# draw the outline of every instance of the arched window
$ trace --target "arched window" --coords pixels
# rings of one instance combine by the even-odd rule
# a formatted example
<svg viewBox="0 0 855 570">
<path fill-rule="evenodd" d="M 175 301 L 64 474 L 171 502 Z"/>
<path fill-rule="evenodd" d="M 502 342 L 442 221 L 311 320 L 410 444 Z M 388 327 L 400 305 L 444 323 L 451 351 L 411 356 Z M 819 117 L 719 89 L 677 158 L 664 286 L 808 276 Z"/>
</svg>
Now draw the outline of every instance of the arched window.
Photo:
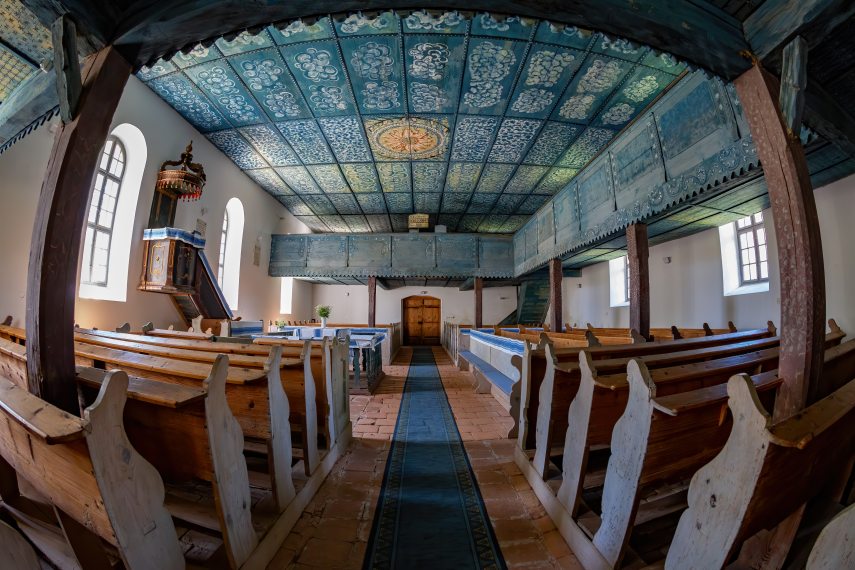
<svg viewBox="0 0 855 570">
<path fill-rule="evenodd" d="M 244 223 L 244 211 L 241 201 L 237 198 L 232 198 L 227 204 L 223 220 L 223 227 L 221 235 L 218 269 L 218 281 L 225 297 L 231 309 L 238 310 L 238 296 L 242 242 Z"/>
<path fill-rule="evenodd" d="M 83 260 L 81 271 L 81 283 L 106 287 L 116 209 L 125 169 L 125 148 L 116 136 L 110 135 L 107 140 L 101 155 L 91 196 L 84 241 Z"/>
<path fill-rule="evenodd" d="M 145 137 L 137 127 L 124 123 L 116 127 L 107 139 L 99 159 L 90 197 L 90 203 L 85 227 L 80 267 L 80 297 L 125 302 L 127 294 L 129 259 L 141 182 L 147 156 Z"/>
<path fill-rule="evenodd" d="M 218 263 L 218 281 L 222 287 L 223 281 L 226 251 L 226 246 L 229 224 L 229 217 L 228 210 L 225 210 L 223 225 L 221 235 L 219 260 Z"/>
</svg>

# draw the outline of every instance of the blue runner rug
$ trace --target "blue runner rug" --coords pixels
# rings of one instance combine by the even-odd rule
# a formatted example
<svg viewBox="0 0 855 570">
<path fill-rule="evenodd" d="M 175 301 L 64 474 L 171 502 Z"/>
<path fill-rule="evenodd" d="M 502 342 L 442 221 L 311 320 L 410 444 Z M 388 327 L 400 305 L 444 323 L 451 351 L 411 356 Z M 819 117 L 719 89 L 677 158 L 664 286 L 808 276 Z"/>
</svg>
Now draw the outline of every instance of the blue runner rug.
<svg viewBox="0 0 855 570">
<path fill-rule="evenodd" d="M 505 565 L 455 422 L 430 348 L 414 348 L 407 379 L 404 387 L 400 409 L 364 563 L 364 569 L 468 568 L 504 569 Z"/>
</svg>

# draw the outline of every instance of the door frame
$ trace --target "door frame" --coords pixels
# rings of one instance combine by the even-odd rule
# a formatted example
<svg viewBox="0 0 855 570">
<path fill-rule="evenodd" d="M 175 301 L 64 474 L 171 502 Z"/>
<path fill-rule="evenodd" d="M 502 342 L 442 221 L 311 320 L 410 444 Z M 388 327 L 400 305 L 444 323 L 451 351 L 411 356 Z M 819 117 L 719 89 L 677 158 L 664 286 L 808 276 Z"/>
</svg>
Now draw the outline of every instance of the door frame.
<svg viewBox="0 0 855 570">
<path fill-rule="evenodd" d="M 401 302 L 402 343 L 403 345 L 414 346 L 410 344 L 407 344 L 410 339 L 410 335 L 408 333 L 407 312 L 407 300 L 412 299 L 419 299 L 437 301 L 438 303 L 440 332 L 442 325 L 442 301 L 440 298 L 430 295 L 424 295 L 418 294 L 416 295 L 410 295 L 401 299 L 400 304 Z M 418 338 L 423 339 L 425 335 L 423 335 Z"/>
</svg>

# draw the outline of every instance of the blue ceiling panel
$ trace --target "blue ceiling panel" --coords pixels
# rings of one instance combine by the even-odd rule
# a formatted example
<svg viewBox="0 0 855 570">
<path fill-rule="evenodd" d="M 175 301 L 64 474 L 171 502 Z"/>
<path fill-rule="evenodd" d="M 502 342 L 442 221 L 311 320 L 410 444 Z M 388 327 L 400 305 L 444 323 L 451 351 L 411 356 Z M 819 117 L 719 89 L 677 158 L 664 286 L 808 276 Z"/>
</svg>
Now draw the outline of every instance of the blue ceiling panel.
<svg viewBox="0 0 855 570">
<path fill-rule="evenodd" d="M 266 121 L 266 117 L 245 86 L 225 60 L 221 59 L 188 68 L 184 71 L 196 85 L 207 95 L 214 105 L 231 124 L 237 127 L 261 123 Z"/>
<path fill-rule="evenodd" d="M 362 210 L 366 214 L 382 214 L 387 213 L 386 202 L 382 193 L 377 192 L 373 193 L 360 193 L 355 195 L 358 202 Z"/>
<path fill-rule="evenodd" d="M 568 185 L 602 149 L 680 77 L 686 66 L 670 55 L 598 32 L 513 16 L 418 10 L 400 14 L 393 11 L 335 15 L 273 24 L 256 33 L 239 32 L 164 58 L 139 70 L 137 75 L 260 185 L 316 231 L 406 231 L 406 214 L 421 212 L 448 221 L 449 231 L 505 232 L 517 229 L 536 206 Z"/>
<path fill-rule="evenodd" d="M 272 125 L 266 124 L 261 125 L 255 125 L 238 129 L 244 138 L 248 140 L 267 162 L 273 166 L 290 166 L 299 165 L 300 161 L 294 152 L 281 135 Z"/>
<path fill-rule="evenodd" d="M 330 229 L 322 222 L 320 217 L 316 216 L 304 216 L 296 215 L 297 219 L 303 223 L 311 230 L 314 232 L 321 232 L 321 233 L 330 231 Z"/>
</svg>

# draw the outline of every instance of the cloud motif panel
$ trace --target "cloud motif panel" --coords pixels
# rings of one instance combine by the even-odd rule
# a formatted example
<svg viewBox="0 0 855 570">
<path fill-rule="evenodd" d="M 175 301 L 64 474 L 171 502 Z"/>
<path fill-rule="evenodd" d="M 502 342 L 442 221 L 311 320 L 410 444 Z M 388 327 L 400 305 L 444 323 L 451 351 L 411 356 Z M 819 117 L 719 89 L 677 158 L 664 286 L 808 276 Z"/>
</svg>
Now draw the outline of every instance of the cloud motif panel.
<svg viewBox="0 0 855 570">
<path fill-rule="evenodd" d="M 448 222 L 450 231 L 508 232 L 522 225 L 536 206 L 574 182 L 577 174 L 681 75 L 686 66 L 670 55 L 593 31 L 515 16 L 418 10 L 401 15 L 392 11 L 364 14 L 344 14 L 278 23 L 253 34 L 247 31 L 159 59 L 141 68 L 136 75 L 238 165 L 261 187 L 316 231 L 406 231 L 406 214 L 422 211 Z"/>
</svg>

